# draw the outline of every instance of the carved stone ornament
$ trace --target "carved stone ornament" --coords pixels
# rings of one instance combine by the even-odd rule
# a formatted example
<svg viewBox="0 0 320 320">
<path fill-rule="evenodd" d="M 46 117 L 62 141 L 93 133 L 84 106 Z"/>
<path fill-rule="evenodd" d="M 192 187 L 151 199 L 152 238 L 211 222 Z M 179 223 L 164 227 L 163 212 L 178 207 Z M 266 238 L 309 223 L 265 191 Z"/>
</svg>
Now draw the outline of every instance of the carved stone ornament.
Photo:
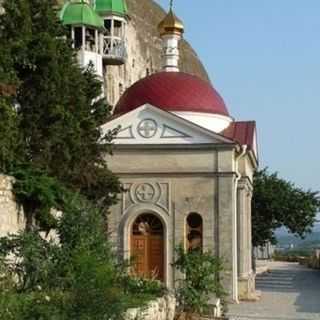
<svg viewBox="0 0 320 320">
<path fill-rule="evenodd" d="M 133 206 L 139 204 L 152 204 L 157 206 L 162 209 L 169 214 L 170 208 L 170 183 L 163 181 L 155 182 L 131 183 L 125 183 L 124 186 L 127 191 L 123 194 L 122 209 L 122 215 Z"/>
<path fill-rule="evenodd" d="M 142 202 L 152 202 L 155 196 L 155 189 L 152 185 L 148 183 L 144 183 L 137 186 L 135 191 L 135 195 L 138 200 Z"/>
<path fill-rule="evenodd" d="M 138 134 L 142 137 L 147 139 L 151 138 L 155 136 L 158 130 L 158 125 L 156 121 L 152 119 L 144 119 L 138 124 L 137 129 Z"/>
</svg>

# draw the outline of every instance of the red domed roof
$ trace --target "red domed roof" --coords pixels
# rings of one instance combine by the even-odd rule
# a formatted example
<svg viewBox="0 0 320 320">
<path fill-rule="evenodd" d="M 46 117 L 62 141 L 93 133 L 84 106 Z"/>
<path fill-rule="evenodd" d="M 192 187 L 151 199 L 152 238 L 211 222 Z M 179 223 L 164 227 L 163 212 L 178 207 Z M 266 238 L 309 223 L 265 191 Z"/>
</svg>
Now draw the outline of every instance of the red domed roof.
<svg viewBox="0 0 320 320">
<path fill-rule="evenodd" d="M 133 85 L 123 94 L 115 108 L 114 114 L 123 114 L 135 109 L 147 103 L 164 110 L 177 112 L 181 111 L 207 113 L 230 116 L 223 100 L 216 90 L 207 82 L 195 76 L 180 72 L 159 72 L 140 80 Z"/>
</svg>

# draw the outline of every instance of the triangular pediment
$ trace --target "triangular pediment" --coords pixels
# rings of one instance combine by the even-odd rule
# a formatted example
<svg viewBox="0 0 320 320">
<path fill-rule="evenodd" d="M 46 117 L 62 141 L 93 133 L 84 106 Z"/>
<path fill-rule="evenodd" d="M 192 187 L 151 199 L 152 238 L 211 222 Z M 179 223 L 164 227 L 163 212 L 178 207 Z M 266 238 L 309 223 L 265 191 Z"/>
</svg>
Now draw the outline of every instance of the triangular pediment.
<svg viewBox="0 0 320 320">
<path fill-rule="evenodd" d="M 110 121 L 102 126 L 103 133 L 106 133 L 110 130 L 120 127 L 120 129 L 114 142 L 116 144 L 202 144 L 226 144 L 233 143 L 233 141 L 207 129 L 201 127 L 191 122 L 169 112 L 167 112 L 153 106 L 147 104 L 118 117 Z"/>
</svg>

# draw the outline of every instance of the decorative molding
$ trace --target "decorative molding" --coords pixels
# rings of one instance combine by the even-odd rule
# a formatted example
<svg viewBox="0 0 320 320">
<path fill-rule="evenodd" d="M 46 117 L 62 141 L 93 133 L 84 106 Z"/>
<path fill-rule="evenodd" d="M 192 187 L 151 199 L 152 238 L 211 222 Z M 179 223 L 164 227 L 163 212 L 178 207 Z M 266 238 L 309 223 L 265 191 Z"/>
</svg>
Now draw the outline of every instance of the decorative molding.
<svg viewBox="0 0 320 320">
<path fill-rule="evenodd" d="M 123 215 L 124 213 L 127 209 L 127 208 L 132 207 L 130 206 L 134 204 L 134 202 L 132 198 L 131 193 L 130 191 L 133 185 L 132 183 L 125 183 L 122 185 L 124 190 L 125 190 L 122 195 L 122 211 Z"/>
<path fill-rule="evenodd" d="M 143 119 L 137 126 L 137 131 L 139 135 L 143 138 L 149 139 L 155 136 L 158 130 L 158 125 L 156 121 L 153 119 L 149 118 L 147 119 Z"/>
<path fill-rule="evenodd" d="M 166 182 L 160 182 L 162 183 L 158 183 L 161 189 L 161 196 L 158 201 L 157 204 L 158 205 L 162 208 L 168 213 L 170 212 L 170 206 L 171 196 L 170 198 L 171 192 L 170 187 L 170 183 Z"/>
<path fill-rule="evenodd" d="M 125 183 L 123 187 L 127 190 L 123 195 L 122 215 L 126 214 L 126 213 L 132 206 L 141 205 L 152 204 L 157 206 L 163 210 L 169 215 L 171 210 L 170 209 L 170 182 L 151 182 L 147 182 L 137 183 Z"/>
<path fill-rule="evenodd" d="M 165 124 L 164 123 L 162 131 L 161 136 L 160 138 L 164 139 L 164 138 L 168 139 L 169 138 L 192 138 L 191 136 L 181 131 L 171 127 Z"/>
<path fill-rule="evenodd" d="M 253 191 L 253 187 L 252 183 L 248 177 L 246 176 L 244 176 L 239 180 L 238 185 L 238 189 L 243 189 L 247 191 L 248 193 L 252 193 Z"/>
<path fill-rule="evenodd" d="M 116 139 L 135 139 L 133 132 L 132 125 L 129 126 L 119 131 L 117 137 L 116 135 Z M 127 132 L 127 135 L 121 136 L 118 135 L 121 134 L 126 134 Z"/>
<path fill-rule="evenodd" d="M 120 131 L 114 145 L 115 148 L 120 147 L 129 148 L 134 145 L 135 148 L 142 148 L 146 146 L 151 147 L 158 145 L 165 147 L 172 145 L 175 147 L 180 145 L 184 148 L 187 143 L 191 148 L 195 147 L 200 148 L 207 146 L 211 148 L 222 148 L 220 147 L 235 149 L 236 143 L 211 130 L 205 128 L 198 124 L 198 120 L 208 120 L 208 124 L 212 122 L 210 117 L 209 121 L 203 114 L 195 118 L 199 119 L 194 121 L 188 115 L 178 113 L 168 112 L 152 106 L 148 104 L 146 104 L 123 115 L 112 120 L 101 127 L 104 133 L 121 126 Z"/>
<path fill-rule="evenodd" d="M 134 192 L 135 196 L 136 199 L 140 202 L 149 202 L 153 203 L 155 201 L 153 201 L 156 195 L 156 193 L 155 189 L 153 185 L 149 183 L 142 183 L 136 187 Z"/>
</svg>

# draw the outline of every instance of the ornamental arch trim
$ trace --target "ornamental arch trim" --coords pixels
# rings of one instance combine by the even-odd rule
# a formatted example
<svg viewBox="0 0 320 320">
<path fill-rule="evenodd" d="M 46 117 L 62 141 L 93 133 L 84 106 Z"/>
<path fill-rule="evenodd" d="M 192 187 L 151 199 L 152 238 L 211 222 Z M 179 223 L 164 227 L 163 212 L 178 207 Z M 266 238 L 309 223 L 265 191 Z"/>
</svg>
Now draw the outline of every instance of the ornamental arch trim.
<svg viewBox="0 0 320 320">
<path fill-rule="evenodd" d="M 171 253 L 173 248 L 170 248 L 169 237 L 172 231 L 170 227 L 170 223 L 169 218 L 166 212 L 157 206 L 152 204 L 137 204 L 130 208 L 122 218 L 119 229 L 119 231 L 122 236 L 122 244 L 124 256 L 125 259 L 129 259 L 131 254 L 131 231 L 134 223 L 139 216 L 145 214 L 151 214 L 157 217 L 161 222 L 163 226 L 163 232 L 164 254 L 164 283 L 168 288 L 170 284 L 170 269 L 169 263 L 172 259 L 172 255 Z"/>
</svg>

